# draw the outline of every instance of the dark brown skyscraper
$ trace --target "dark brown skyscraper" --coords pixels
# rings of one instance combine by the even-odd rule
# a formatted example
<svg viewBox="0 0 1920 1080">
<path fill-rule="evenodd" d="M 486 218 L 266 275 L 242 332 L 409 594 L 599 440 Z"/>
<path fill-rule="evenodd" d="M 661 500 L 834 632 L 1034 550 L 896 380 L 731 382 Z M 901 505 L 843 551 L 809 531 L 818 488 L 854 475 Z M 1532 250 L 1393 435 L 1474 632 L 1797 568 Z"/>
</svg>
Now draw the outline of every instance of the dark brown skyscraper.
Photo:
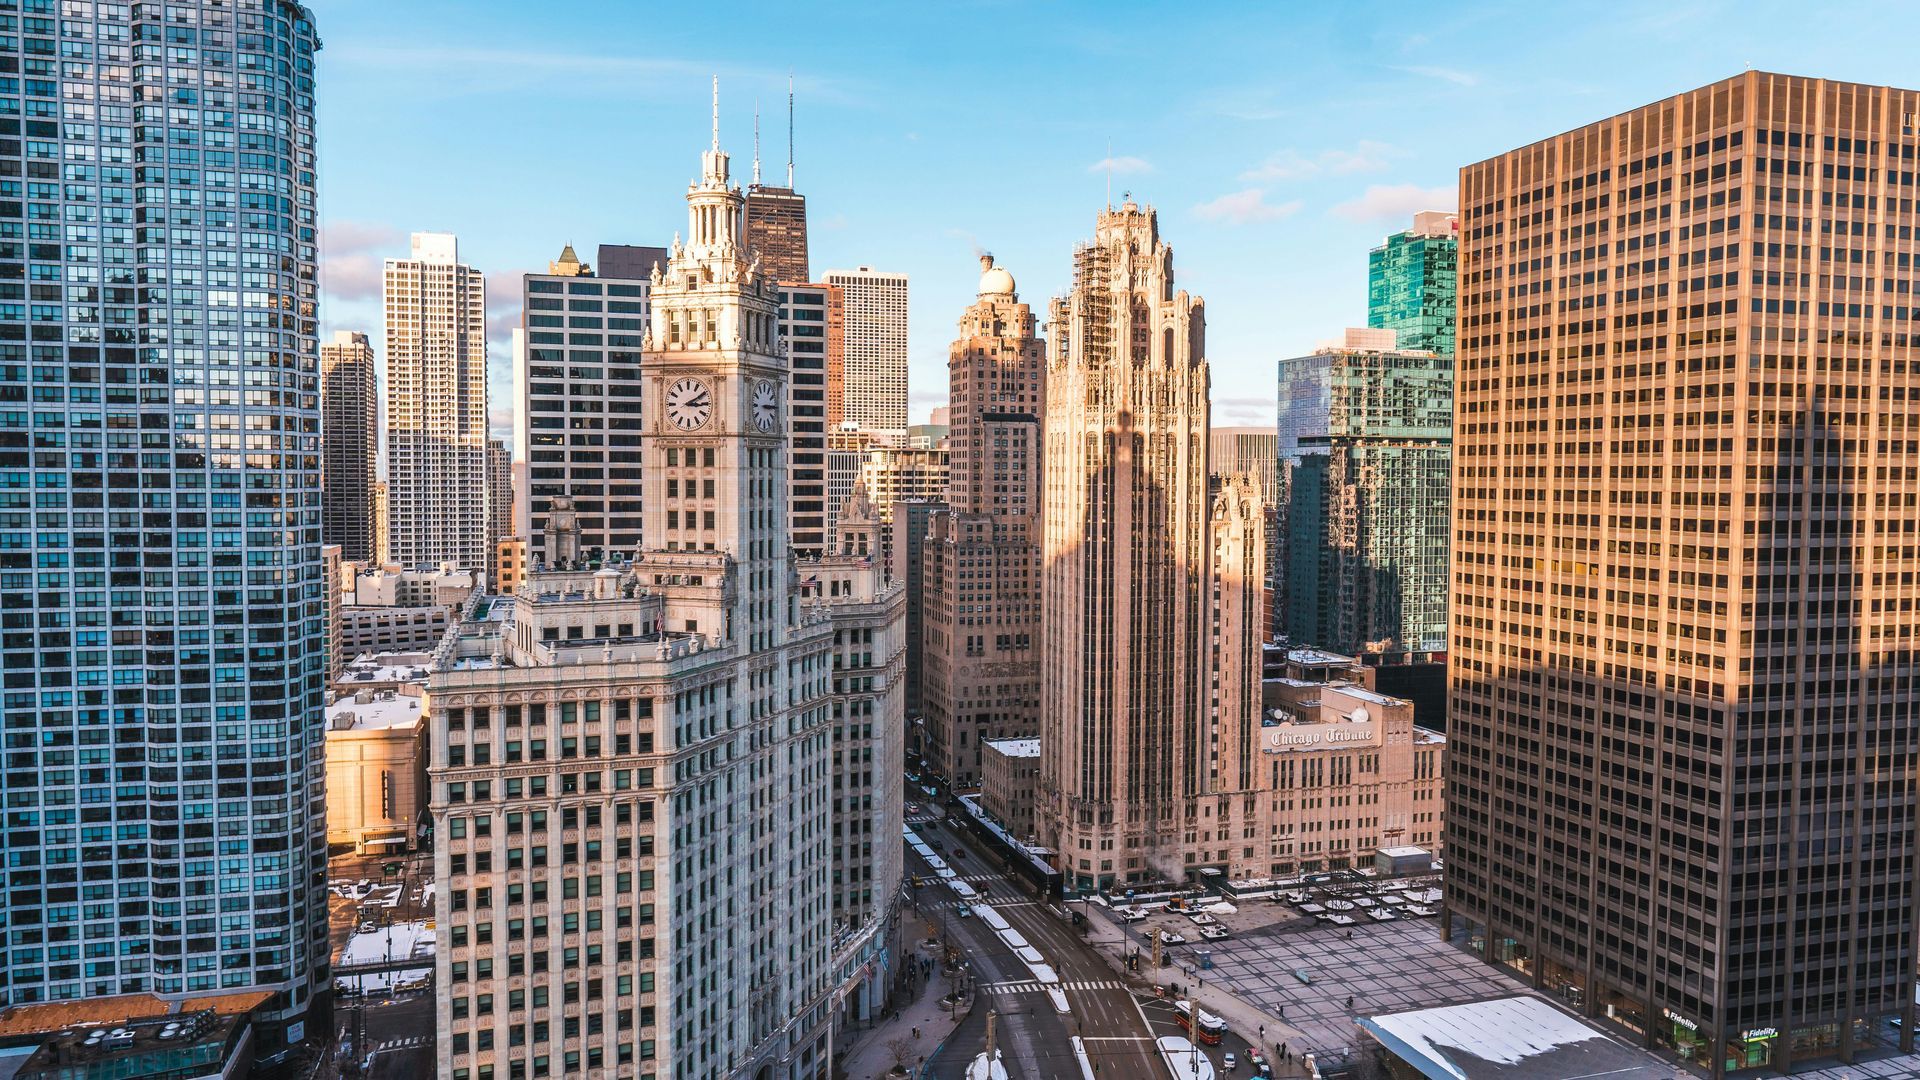
<svg viewBox="0 0 1920 1080">
<path fill-rule="evenodd" d="M 321 389 L 323 462 L 322 533 L 325 543 L 340 545 L 345 560 L 367 560 L 375 557 L 373 500 L 378 444 L 376 380 L 373 351 L 366 334 L 352 331 L 336 331 L 332 342 L 321 345 L 322 384 Z"/>
<path fill-rule="evenodd" d="M 795 190 L 792 148 L 792 95 L 789 91 L 789 149 L 785 187 L 761 184 L 759 165 L 757 115 L 755 126 L 754 175 L 746 193 L 745 209 L 746 241 L 749 249 L 759 257 L 761 269 L 781 284 L 810 283 L 805 197 Z"/>
<path fill-rule="evenodd" d="M 761 268 L 779 282 L 796 284 L 810 282 L 805 197 L 789 187 L 773 187 L 756 183 L 749 187 L 746 197 L 746 225 L 748 246 L 759 256 Z"/>
<path fill-rule="evenodd" d="M 1914 1022 L 1915 750 L 1913 639 L 1920 532 L 1920 310 L 1910 292 L 1915 258 L 1916 92 L 1751 72 L 1478 163 L 1462 170 L 1446 840 L 1448 932 L 1595 1015 L 1607 1016 L 1710 1070 L 1786 1068 L 1857 1053 L 1910 1034 Z"/>
</svg>

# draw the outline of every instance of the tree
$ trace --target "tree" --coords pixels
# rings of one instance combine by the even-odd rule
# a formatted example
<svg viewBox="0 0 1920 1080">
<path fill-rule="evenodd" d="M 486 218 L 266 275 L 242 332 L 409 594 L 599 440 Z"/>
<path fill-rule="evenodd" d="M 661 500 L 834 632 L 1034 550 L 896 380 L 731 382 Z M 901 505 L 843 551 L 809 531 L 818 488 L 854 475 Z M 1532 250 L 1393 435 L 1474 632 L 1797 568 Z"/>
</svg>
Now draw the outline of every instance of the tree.
<svg viewBox="0 0 1920 1080">
<path fill-rule="evenodd" d="M 913 1040 L 905 1036 L 896 1036 L 885 1043 L 886 1048 L 892 1057 L 894 1062 L 893 1071 L 897 1073 L 906 1073 L 907 1062 L 913 1057 L 914 1044 Z"/>
</svg>

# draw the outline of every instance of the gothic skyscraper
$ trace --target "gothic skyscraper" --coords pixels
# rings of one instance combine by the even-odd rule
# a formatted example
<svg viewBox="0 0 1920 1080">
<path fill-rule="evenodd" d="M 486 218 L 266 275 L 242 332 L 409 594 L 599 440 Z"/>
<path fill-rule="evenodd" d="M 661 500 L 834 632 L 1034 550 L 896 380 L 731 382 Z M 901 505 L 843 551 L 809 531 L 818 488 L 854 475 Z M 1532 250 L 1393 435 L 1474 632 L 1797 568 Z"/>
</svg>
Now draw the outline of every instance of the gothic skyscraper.
<svg viewBox="0 0 1920 1080">
<path fill-rule="evenodd" d="M 1039 799 L 1042 839 L 1061 854 L 1063 871 L 1072 884 L 1103 886 L 1180 875 L 1184 800 L 1207 791 L 1211 616 L 1208 445 L 1210 377 L 1205 355 L 1204 304 L 1174 286 L 1172 250 L 1159 235 L 1155 213 L 1129 202 L 1101 213 L 1094 240 L 1077 248 L 1072 292 L 1052 302 L 1046 383 L 1041 695 L 1042 770 Z"/>
</svg>

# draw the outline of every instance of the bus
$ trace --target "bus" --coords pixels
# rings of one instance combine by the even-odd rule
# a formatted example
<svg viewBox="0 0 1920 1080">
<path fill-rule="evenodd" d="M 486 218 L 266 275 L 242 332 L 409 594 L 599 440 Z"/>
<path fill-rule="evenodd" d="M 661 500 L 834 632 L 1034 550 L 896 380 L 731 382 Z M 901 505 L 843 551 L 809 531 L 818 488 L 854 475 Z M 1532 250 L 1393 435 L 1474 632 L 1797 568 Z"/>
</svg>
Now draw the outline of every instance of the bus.
<svg viewBox="0 0 1920 1080">
<path fill-rule="evenodd" d="M 1208 1045 L 1217 1045 L 1221 1043 L 1227 1029 L 1225 1023 L 1221 1018 L 1196 1007 L 1190 1001 L 1182 1000 L 1174 1003 L 1175 1018 L 1180 1027 L 1188 1032 L 1201 1043 Z"/>
</svg>

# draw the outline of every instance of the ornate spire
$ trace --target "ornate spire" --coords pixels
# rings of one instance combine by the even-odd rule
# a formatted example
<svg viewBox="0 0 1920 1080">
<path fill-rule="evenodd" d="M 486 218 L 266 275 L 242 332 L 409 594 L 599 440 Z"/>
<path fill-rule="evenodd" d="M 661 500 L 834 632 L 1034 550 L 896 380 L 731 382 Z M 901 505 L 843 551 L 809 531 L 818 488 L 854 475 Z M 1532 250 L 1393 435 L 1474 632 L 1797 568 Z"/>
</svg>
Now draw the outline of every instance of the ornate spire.
<svg viewBox="0 0 1920 1080">
<path fill-rule="evenodd" d="M 712 127 L 711 150 L 716 153 L 720 150 L 719 133 L 719 112 L 718 79 L 717 73 L 712 79 Z"/>
</svg>

